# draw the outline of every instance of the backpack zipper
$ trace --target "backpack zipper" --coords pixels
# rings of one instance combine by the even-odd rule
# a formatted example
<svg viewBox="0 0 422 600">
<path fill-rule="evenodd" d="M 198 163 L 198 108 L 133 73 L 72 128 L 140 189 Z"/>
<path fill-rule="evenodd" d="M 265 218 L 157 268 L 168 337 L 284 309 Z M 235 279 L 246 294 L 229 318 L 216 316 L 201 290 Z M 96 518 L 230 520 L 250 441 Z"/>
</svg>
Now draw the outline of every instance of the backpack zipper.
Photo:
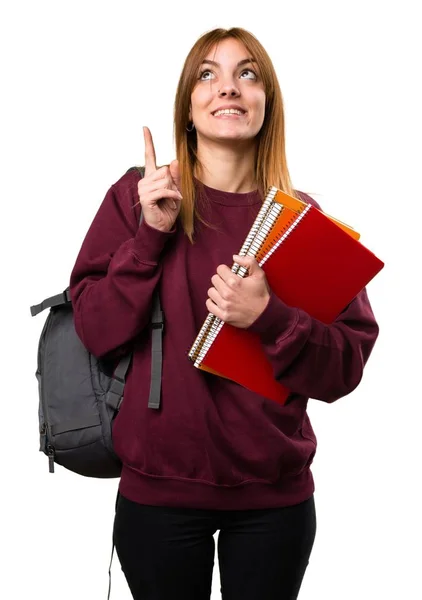
<svg viewBox="0 0 422 600">
<path fill-rule="evenodd" d="M 44 388 L 42 379 L 44 370 L 44 365 L 41 359 L 41 354 L 40 350 L 42 341 L 44 341 L 44 355 L 46 351 L 47 336 L 52 322 L 52 311 L 50 307 L 50 310 L 43 328 L 38 346 L 37 367 L 37 373 L 39 373 L 40 379 L 40 399 L 44 418 L 44 422 L 42 425 L 40 433 L 45 436 L 45 446 L 49 464 L 49 473 L 54 473 L 54 468 L 55 450 L 48 438 L 48 423 L 49 417 L 47 404 L 44 398 Z"/>
<path fill-rule="evenodd" d="M 47 435 L 47 424 L 45 421 L 40 428 L 40 435 L 44 438 L 44 442 L 45 452 L 47 455 L 49 462 L 49 472 L 54 474 L 54 468 L 55 450 L 51 443 L 49 443 Z"/>
</svg>

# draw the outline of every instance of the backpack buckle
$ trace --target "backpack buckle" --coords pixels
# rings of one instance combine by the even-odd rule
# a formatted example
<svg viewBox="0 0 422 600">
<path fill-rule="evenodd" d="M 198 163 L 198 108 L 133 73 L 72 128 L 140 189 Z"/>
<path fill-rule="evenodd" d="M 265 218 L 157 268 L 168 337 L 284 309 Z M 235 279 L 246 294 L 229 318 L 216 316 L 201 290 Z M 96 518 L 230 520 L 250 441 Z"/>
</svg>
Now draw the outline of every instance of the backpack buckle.
<svg viewBox="0 0 422 600">
<path fill-rule="evenodd" d="M 164 328 L 163 312 L 160 310 L 155 310 L 152 316 L 151 321 L 151 327 L 154 329 L 159 329 L 163 330 Z"/>
<path fill-rule="evenodd" d="M 106 399 L 106 404 L 114 410 L 118 410 L 120 406 L 122 401 L 125 383 L 124 379 L 122 379 L 114 374 L 111 383 Z"/>
<path fill-rule="evenodd" d="M 61 306 L 66 304 L 71 303 L 71 299 L 69 287 L 61 293 L 54 296 L 48 298 L 39 304 L 30 307 L 31 315 L 35 316 L 43 311 L 48 308 L 52 308 L 57 306 Z"/>
</svg>

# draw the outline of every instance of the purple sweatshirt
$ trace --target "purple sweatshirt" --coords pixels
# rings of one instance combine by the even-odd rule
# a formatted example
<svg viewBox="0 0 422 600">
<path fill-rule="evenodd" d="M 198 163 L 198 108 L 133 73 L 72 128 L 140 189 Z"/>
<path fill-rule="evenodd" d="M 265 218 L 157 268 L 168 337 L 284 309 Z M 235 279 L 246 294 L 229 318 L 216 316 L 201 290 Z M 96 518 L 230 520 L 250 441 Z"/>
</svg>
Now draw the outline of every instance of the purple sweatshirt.
<svg viewBox="0 0 422 600">
<path fill-rule="evenodd" d="M 277 379 L 293 392 L 285 407 L 254 393 L 231 381 L 196 369 L 187 355 L 208 312 L 205 303 L 218 264 L 232 265 L 232 255 L 238 252 L 262 203 L 259 193 L 227 193 L 206 187 L 207 201 L 199 200 L 199 208 L 210 228 L 199 222 L 196 226 L 196 242 L 192 246 L 179 224 L 168 234 L 139 223 L 140 210 L 137 191 L 138 174 L 132 170 L 110 188 L 86 236 L 72 272 L 70 281 L 76 331 L 86 348 L 97 357 L 117 357 L 130 348 L 135 352 L 127 379 L 123 404 L 113 426 L 113 445 L 123 464 L 119 491 L 126 497 L 141 504 L 213 509 L 244 509 L 280 507 L 298 503 L 312 496 L 314 485 L 310 468 L 316 449 L 316 440 L 306 410 L 308 397 L 330 403 L 350 393 L 359 382 L 379 331 L 364 289 L 331 325 L 322 324 L 302 310 L 286 305 L 272 293 L 266 309 L 250 328 L 259 334 Z M 148 409 L 151 356 L 149 323 L 153 291 L 158 286 L 165 317 L 161 409 Z M 305 201 L 317 204 L 308 195 L 300 194 Z"/>
</svg>

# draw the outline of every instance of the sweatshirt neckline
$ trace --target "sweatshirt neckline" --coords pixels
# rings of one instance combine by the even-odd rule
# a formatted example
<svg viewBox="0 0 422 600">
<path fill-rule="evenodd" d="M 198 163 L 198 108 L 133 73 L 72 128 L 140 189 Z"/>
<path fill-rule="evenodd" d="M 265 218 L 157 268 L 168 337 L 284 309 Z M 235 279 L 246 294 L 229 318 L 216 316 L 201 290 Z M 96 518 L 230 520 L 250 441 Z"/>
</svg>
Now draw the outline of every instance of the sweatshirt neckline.
<svg viewBox="0 0 422 600">
<path fill-rule="evenodd" d="M 250 192 L 242 193 L 228 192 L 209 187 L 195 178 L 195 184 L 202 187 L 207 199 L 217 204 L 229 206 L 249 206 L 262 203 L 262 200 L 259 193 L 259 190 L 254 190 Z"/>
</svg>

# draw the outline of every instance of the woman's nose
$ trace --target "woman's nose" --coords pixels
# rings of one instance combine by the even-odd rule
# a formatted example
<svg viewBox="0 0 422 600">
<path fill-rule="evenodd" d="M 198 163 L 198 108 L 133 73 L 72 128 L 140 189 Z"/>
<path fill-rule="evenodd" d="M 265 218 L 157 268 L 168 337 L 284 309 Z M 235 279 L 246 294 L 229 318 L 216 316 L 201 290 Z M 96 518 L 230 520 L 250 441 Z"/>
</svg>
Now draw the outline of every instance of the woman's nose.
<svg viewBox="0 0 422 600">
<path fill-rule="evenodd" d="M 239 91 L 237 87 L 235 86 L 233 82 L 228 82 L 224 84 L 223 84 L 218 91 L 218 95 L 221 97 L 227 97 L 225 96 L 235 97 L 239 95 Z"/>
</svg>

